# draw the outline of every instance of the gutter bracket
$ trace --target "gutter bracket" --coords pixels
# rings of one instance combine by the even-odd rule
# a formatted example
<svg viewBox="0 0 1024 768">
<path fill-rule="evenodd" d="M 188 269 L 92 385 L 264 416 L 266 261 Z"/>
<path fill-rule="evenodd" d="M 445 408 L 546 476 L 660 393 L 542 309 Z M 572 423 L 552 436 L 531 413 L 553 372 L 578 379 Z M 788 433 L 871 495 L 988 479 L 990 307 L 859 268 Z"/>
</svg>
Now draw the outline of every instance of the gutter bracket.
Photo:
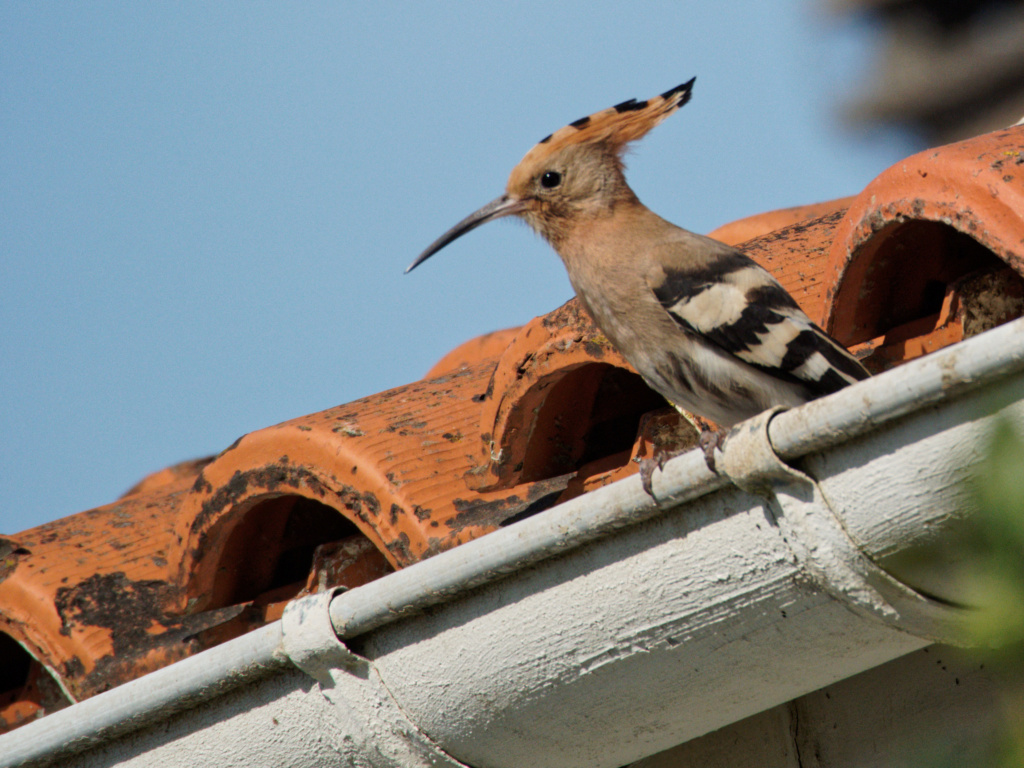
<svg viewBox="0 0 1024 768">
<path fill-rule="evenodd" d="M 731 430 L 722 451 L 722 456 L 717 463 L 720 473 L 728 477 L 738 488 L 757 496 L 771 496 L 773 488 L 779 481 L 811 480 L 783 462 L 776 452 L 768 433 L 768 425 L 776 415 L 787 410 L 785 406 L 775 406 L 744 422 Z"/>
<path fill-rule="evenodd" d="M 365 671 L 368 661 L 350 651 L 338 637 L 330 620 L 329 606 L 336 593 L 345 588 L 335 588 L 291 601 L 285 608 L 281 618 L 282 628 L 281 652 L 296 666 L 324 686 L 330 687 L 334 685 L 330 670 L 339 668 L 350 672 Z"/>
<path fill-rule="evenodd" d="M 855 612 L 915 636 L 939 642 L 963 645 L 968 641 L 963 628 L 966 611 L 931 599 L 895 578 L 868 558 L 848 533 L 843 523 L 843 513 L 832 506 L 815 479 L 783 461 L 776 452 L 771 440 L 769 427 L 772 419 L 787 408 L 775 407 L 743 423 L 730 432 L 718 464 L 721 472 L 742 490 L 763 499 L 785 540 L 806 573 L 814 583 Z"/>
<path fill-rule="evenodd" d="M 338 748 L 347 765 L 357 765 L 372 768 L 469 768 L 435 743 L 404 711 L 384 683 L 371 661 L 351 652 L 338 637 L 331 622 L 329 606 L 336 594 L 346 590 L 342 587 L 293 600 L 287 605 L 281 619 L 283 636 L 279 650 L 303 672 L 318 681 L 323 696 L 337 709 L 337 717 L 347 724 L 344 739 Z"/>
</svg>

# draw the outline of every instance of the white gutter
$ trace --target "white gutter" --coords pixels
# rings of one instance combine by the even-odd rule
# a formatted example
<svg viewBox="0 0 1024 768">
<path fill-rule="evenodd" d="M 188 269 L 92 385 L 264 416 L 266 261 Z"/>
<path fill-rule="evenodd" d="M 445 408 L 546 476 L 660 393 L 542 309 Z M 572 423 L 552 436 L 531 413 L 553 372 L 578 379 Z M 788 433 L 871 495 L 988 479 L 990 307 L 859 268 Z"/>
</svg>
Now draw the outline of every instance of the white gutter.
<svg viewBox="0 0 1024 768">
<path fill-rule="evenodd" d="M 668 461 L 664 472 L 655 472 L 653 485 L 661 506 L 654 506 L 636 476 L 578 498 L 539 515 L 339 596 L 331 603 L 331 617 L 340 638 L 355 637 L 472 588 L 513 573 L 533 563 L 581 545 L 617 529 L 628 526 L 729 485 L 729 478 L 711 473 L 698 450 Z M 790 462 L 861 436 L 919 409 L 1024 370 L 1024 319 L 997 328 L 969 342 L 957 344 L 799 408 L 767 417 L 769 446 L 779 459 Z M 734 478 L 765 471 L 761 464 L 744 470 L 744 463 L 754 460 L 744 445 L 744 456 L 731 461 Z M 767 414 L 738 428 L 747 435 L 763 427 Z M 738 446 L 735 438 L 728 449 L 731 454 Z"/>
<path fill-rule="evenodd" d="M 803 407 L 749 421 L 728 441 L 721 463 L 738 484 L 770 499 L 744 493 L 707 470 L 698 452 L 670 461 L 653 483 L 663 508 L 654 507 L 634 476 L 347 593 L 296 600 L 279 622 L 106 692 L 0 737 L 0 764 L 105 764 L 111 758 L 184 766 L 231 748 L 232 760 L 305 764 L 434 765 L 619 766 L 936 641 L 956 641 L 959 611 L 914 592 L 883 569 L 895 554 L 949 524 L 963 509 L 956 481 L 978 460 L 982 391 L 997 390 L 1019 419 L 1024 390 L 1024 322 L 1020 319 Z M 179 735 L 170 742 L 149 726 L 186 708 L 168 727 Z M 316 746 L 296 712 L 317 712 Z M 327 617 L 342 638 L 353 639 L 370 661 L 350 653 L 331 631 Z M 266 713 L 294 727 L 268 733 Z M 809 453 L 805 466 L 814 479 L 789 465 Z M 313 687 L 286 659 L 320 682 Z M 943 585 L 921 584 L 917 586 L 942 595 Z M 433 604 L 427 615 L 397 623 Z M 70 756 L 99 744 L 72 763 Z"/>
<path fill-rule="evenodd" d="M 282 622 L 274 622 L 236 639 L 68 707 L 74 714 L 70 717 L 55 717 L 61 710 L 0 737 L 0 766 L 18 765 L 35 760 L 53 760 L 70 751 L 79 751 L 147 725 L 155 719 L 168 717 L 214 695 L 226 693 L 248 681 L 255 680 L 291 666 L 287 657 L 277 652 L 282 640 Z"/>
</svg>

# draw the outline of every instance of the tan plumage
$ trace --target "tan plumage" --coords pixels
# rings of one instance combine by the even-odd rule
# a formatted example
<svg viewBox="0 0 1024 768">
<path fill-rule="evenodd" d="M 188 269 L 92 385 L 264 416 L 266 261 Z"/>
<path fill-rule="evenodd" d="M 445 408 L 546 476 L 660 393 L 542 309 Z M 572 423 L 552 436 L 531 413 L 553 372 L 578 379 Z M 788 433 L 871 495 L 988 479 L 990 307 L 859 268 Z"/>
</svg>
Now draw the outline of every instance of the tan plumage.
<svg viewBox="0 0 1024 768">
<path fill-rule="evenodd" d="M 622 154 L 627 144 L 639 138 L 689 100 L 693 79 L 645 102 L 628 101 L 565 126 L 532 148 L 510 174 L 505 194 L 457 224 L 423 252 L 407 272 L 452 241 L 490 219 L 518 214 L 550 242 L 563 260 L 576 294 L 601 330 L 652 387 L 677 407 L 729 427 L 774 405 L 796 406 L 868 376 L 867 371 L 847 351 L 811 322 L 773 276 L 735 248 L 673 225 L 645 207 L 626 183 Z"/>
</svg>

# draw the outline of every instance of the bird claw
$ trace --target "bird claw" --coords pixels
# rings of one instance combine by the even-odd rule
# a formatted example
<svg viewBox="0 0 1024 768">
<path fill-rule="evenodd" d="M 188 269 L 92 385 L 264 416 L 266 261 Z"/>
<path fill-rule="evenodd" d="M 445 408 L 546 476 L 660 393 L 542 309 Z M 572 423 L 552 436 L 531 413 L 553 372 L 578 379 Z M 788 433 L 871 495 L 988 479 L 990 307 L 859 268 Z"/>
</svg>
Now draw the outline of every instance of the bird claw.
<svg viewBox="0 0 1024 768">
<path fill-rule="evenodd" d="M 650 455 L 646 457 L 633 459 L 639 466 L 639 472 L 643 489 L 649 496 L 657 502 L 652 483 L 654 470 L 664 470 L 665 465 L 669 460 L 694 448 L 692 437 L 665 440 L 663 435 L 661 440 L 649 439 Z M 725 439 L 725 432 L 711 427 L 703 419 L 693 418 L 684 413 L 687 425 L 700 430 L 697 445 L 702 449 L 708 469 L 717 474 L 714 453 L 716 447 L 720 449 Z"/>
<path fill-rule="evenodd" d="M 638 460 L 640 477 L 643 489 L 651 498 L 657 501 L 652 484 L 653 472 L 655 468 L 663 470 L 667 457 L 664 452 L 659 452 L 656 458 L 647 457 Z"/>
<path fill-rule="evenodd" d="M 698 443 L 704 454 L 706 464 L 713 473 L 718 474 L 716 467 L 716 463 L 714 452 L 717 447 L 721 451 L 725 438 L 725 432 L 706 428 L 701 431 Z"/>
</svg>

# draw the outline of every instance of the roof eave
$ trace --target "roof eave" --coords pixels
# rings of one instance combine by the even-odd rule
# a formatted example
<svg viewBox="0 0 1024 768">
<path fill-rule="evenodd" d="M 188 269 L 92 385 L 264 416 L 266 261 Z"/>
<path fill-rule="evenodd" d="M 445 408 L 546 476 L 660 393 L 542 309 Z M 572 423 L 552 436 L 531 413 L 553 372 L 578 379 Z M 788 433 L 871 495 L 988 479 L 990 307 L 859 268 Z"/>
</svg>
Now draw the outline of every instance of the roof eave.
<svg viewBox="0 0 1024 768">
<path fill-rule="evenodd" d="M 295 600 L 281 621 L 48 716 L 0 738 L 0 765 L 43 764 L 94 749 L 174 766 L 222 752 L 236 761 L 324 765 L 323 748 L 310 746 L 311 728 L 341 764 L 358 751 L 367 765 L 624 765 L 937 641 L 958 642 L 963 614 L 949 604 L 958 596 L 935 574 L 901 570 L 894 556 L 943 530 L 964 513 L 960 479 L 976 461 L 996 407 L 1021 419 L 1024 407 L 1024 320 L 1017 320 L 792 411 L 762 416 L 740 426 L 721 462 L 747 491 L 708 471 L 699 452 L 680 456 L 654 477 L 662 508 L 655 507 L 634 476 L 350 591 Z M 153 723 L 181 711 L 170 725 L 154 730 Z"/>
</svg>

